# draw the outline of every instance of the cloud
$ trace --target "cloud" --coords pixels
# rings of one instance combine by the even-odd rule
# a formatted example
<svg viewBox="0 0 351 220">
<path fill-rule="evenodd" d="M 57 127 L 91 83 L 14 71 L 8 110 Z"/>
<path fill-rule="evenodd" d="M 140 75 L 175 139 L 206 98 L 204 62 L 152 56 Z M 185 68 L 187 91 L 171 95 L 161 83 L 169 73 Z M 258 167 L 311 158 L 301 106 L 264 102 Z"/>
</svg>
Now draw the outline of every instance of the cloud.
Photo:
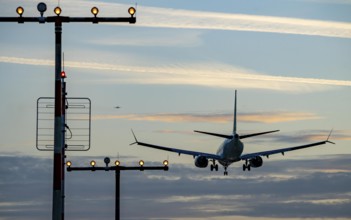
<svg viewBox="0 0 351 220">
<path fill-rule="evenodd" d="M 115 115 L 93 115 L 91 119 L 96 120 L 121 119 L 137 121 L 153 121 L 173 123 L 180 122 L 197 122 L 220 123 L 227 123 L 233 121 L 233 117 L 232 113 L 228 114 L 206 114 L 172 113 L 162 113 L 158 114 L 137 114 Z M 305 120 L 312 120 L 319 119 L 322 118 L 312 113 L 298 112 L 262 112 L 260 113 L 239 113 L 237 117 L 239 122 L 258 123 L 277 123 L 294 121 Z"/>
<path fill-rule="evenodd" d="M 229 115 L 211 115 L 189 114 L 149 114 L 145 115 L 135 114 L 129 114 L 125 115 L 95 115 L 91 117 L 96 120 L 107 119 L 123 119 L 141 121 L 150 121 L 171 122 L 208 122 L 225 123 L 229 121 L 228 119 L 232 120 L 232 116 L 228 114 Z"/>
<path fill-rule="evenodd" d="M 156 47 L 197 47 L 202 44 L 202 38 L 201 40 L 202 31 L 197 30 L 195 31 L 181 31 L 177 30 L 164 32 L 165 31 L 158 31 L 157 29 L 150 32 L 146 32 L 143 30 L 132 35 L 125 33 L 121 33 L 120 35 L 111 37 L 105 37 L 88 41 L 89 43 L 99 45 L 112 46 L 116 45 L 129 46 L 145 47 L 149 46 Z"/>
<path fill-rule="evenodd" d="M 351 1 L 349 0 L 299 0 L 302 1 L 306 2 L 319 3 L 335 4 L 346 5 L 351 5 Z"/>
<path fill-rule="evenodd" d="M 242 31 L 267 32 L 285 34 L 289 34 L 308 35 L 328 37 L 351 38 L 351 24 L 349 23 L 313 20 L 293 18 L 266 16 L 238 14 L 211 12 L 205 12 L 165 8 L 161 8 L 140 6 L 139 10 L 141 11 L 136 25 L 150 27 L 177 28 L 204 29 L 215 30 Z"/>
<path fill-rule="evenodd" d="M 94 79 L 94 83 L 98 82 L 103 83 L 123 83 L 146 84 L 175 85 L 191 85 L 222 88 L 256 88 L 273 90 L 301 92 L 328 88 L 332 86 L 351 86 L 351 81 L 345 80 L 339 80 L 295 77 L 279 76 L 265 75 L 249 70 L 226 65 L 211 63 L 213 64 L 185 65 L 162 66 L 154 67 L 146 66 L 109 64 L 105 63 L 99 63 L 72 61 L 68 61 L 64 63 L 66 67 L 93 70 L 103 70 L 104 72 L 99 71 L 95 74 L 105 74 L 104 80 L 98 81 Z M 16 64 L 43 66 L 53 66 L 55 61 L 51 60 L 36 59 L 0 56 L 0 62 Z"/>
<path fill-rule="evenodd" d="M 123 219 L 216 219 L 221 220 L 234 219 L 270 219 L 280 218 L 299 219 L 303 218 L 316 219 L 322 219 L 350 218 L 351 193 L 349 184 L 351 180 L 351 155 L 325 155 L 314 158 L 300 158 L 280 160 L 269 160 L 265 159 L 263 167 L 255 169 L 249 172 L 242 172 L 239 164 L 229 167 L 229 176 L 224 177 L 221 168 L 219 172 L 211 172 L 207 169 L 201 169 L 172 162 L 168 171 L 121 172 L 121 207 Z M 0 205 L 0 215 L 5 219 L 46 219 L 51 215 L 52 183 L 52 159 L 46 159 L 34 157 L 16 156 L 0 156 Z M 114 215 L 114 172 L 66 172 L 66 205 L 65 210 L 66 218 L 73 219 L 111 219 Z M 74 157 L 75 164 L 85 164 L 91 158 L 81 157 Z M 124 164 L 128 164 L 128 160 L 133 158 L 123 158 Z M 151 166 L 159 163 L 148 162 Z"/>
<path fill-rule="evenodd" d="M 274 135 L 269 136 L 264 140 L 258 140 L 258 142 L 266 141 L 269 142 L 291 143 L 310 142 L 312 142 L 324 140 L 327 138 L 330 131 L 328 130 L 303 130 L 301 131 L 296 132 L 293 134 L 284 134 L 278 133 Z M 351 140 L 351 131 L 349 130 L 334 130 L 331 135 L 330 138 L 331 141 L 346 141 Z"/>
<path fill-rule="evenodd" d="M 240 121 L 244 122 L 265 123 L 275 123 L 286 122 L 304 120 L 314 120 L 322 118 L 312 113 L 304 112 L 264 112 L 262 113 L 249 113 L 239 114 L 238 119 Z"/>
<path fill-rule="evenodd" d="M 291 203 L 304 203 L 317 204 L 330 205 L 334 205 L 346 203 L 350 204 L 351 202 L 351 200 L 349 199 L 318 199 L 316 200 L 298 200 L 286 201 L 284 202 L 288 204 Z"/>
<path fill-rule="evenodd" d="M 207 11 L 202 11 L 178 9 L 161 7 L 154 7 L 138 5 L 136 17 L 137 21 L 136 26 L 146 27 L 188 29 L 222 30 L 235 31 L 242 31 L 265 32 L 283 34 L 292 34 L 344 38 L 351 38 L 351 24 L 344 22 L 323 21 L 317 20 L 268 16 L 226 13 Z M 82 16 L 91 16 L 89 8 L 98 5 L 104 16 L 111 16 L 118 15 L 127 17 L 128 15 L 125 9 L 130 6 L 125 4 L 101 2 L 95 1 L 65 1 L 61 3 L 61 7 L 65 9 L 63 12 L 65 16 L 71 16 L 75 14 Z M 26 8 L 26 15 L 37 14 L 32 6 L 37 1 L 26 1 L 23 6 Z M 338 0 L 337 3 L 349 4 L 348 0 Z M 48 8 L 56 7 L 53 3 L 49 3 Z M 5 10 L 6 13 L 13 15 L 13 11 L 9 10 Z M 3 4 L 11 5 L 8 1 Z M 11 7 L 3 7 L 6 9 Z M 105 23 L 100 24 L 111 25 Z"/>
<path fill-rule="evenodd" d="M 54 60 L 49 60 L 37 59 L 23 58 L 15 57 L 11 57 L 1 56 L 0 58 L 0 62 L 6 63 L 19 64 L 26 65 L 43 66 L 54 66 Z"/>
</svg>

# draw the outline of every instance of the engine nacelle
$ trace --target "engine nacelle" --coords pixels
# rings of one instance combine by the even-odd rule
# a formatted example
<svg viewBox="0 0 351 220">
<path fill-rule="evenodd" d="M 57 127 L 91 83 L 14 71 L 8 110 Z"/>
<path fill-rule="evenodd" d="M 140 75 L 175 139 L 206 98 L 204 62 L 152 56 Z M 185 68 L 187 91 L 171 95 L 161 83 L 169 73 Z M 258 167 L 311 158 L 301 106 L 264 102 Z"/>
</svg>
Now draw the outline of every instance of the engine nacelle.
<svg viewBox="0 0 351 220">
<path fill-rule="evenodd" d="M 196 156 L 195 159 L 195 166 L 201 168 L 206 168 L 208 165 L 208 159 L 204 156 L 203 156 L 199 155 L 201 156 Z"/>
<path fill-rule="evenodd" d="M 256 156 L 256 157 L 249 160 L 249 162 L 250 166 L 255 168 L 260 167 L 261 167 L 263 163 L 263 159 L 259 156 Z"/>
</svg>

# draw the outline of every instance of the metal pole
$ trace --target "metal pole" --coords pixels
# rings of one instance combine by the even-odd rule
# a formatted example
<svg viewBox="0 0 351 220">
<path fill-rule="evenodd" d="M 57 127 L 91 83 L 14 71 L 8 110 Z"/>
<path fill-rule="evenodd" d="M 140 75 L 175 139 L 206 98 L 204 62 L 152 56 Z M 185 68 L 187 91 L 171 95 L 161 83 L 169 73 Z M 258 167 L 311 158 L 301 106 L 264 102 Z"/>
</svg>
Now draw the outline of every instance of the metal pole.
<svg viewBox="0 0 351 220">
<path fill-rule="evenodd" d="M 63 170 L 64 152 L 64 118 L 62 112 L 62 91 L 61 68 L 62 40 L 62 23 L 58 17 L 55 22 L 55 110 L 54 133 L 54 149 L 53 180 L 53 203 L 52 220 L 63 220 L 64 218 L 63 205 L 64 207 L 64 196 L 63 187 L 64 183 L 63 176 L 64 168 Z"/>
<path fill-rule="evenodd" d="M 115 191 L 115 220 L 120 220 L 120 170 L 117 168 L 115 171 L 116 180 L 115 187 L 116 188 Z"/>
<path fill-rule="evenodd" d="M 61 82 L 62 88 L 62 118 L 63 124 L 62 126 L 63 130 L 63 134 L 62 153 L 62 161 L 61 159 L 62 165 L 61 163 L 62 171 L 62 176 L 61 180 L 62 186 L 62 219 L 64 219 L 65 207 L 65 201 L 64 203 L 65 197 L 65 157 L 66 159 L 65 151 L 67 147 L 66 142 L 66 99 L 66 82 L 64 82 L 64 78 L 62 78 L 62 84 Z"/>
</svg>

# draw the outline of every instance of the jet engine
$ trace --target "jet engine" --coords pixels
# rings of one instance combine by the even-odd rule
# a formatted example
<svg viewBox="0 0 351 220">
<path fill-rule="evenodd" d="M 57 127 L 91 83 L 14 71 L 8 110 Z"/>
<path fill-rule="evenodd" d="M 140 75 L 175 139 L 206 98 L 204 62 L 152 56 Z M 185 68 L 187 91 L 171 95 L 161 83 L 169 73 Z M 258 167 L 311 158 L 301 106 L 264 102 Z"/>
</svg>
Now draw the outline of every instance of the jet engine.
<svg viewBox="0 0 351 220">
<path fill-rule="evenodd" d="M 201 156 L 196 156 L 195 159 L 195 166 L 201 168 L 206 168 L 208 165 L 208 159 L 204 156 L 203 156 L 199 155 Z"/>
<path fill-rule="evenodd" d="M 263 159 L 259 156 L 256 156 L 256 157 L 249 160 L 249 162 L 250 166 L 255 168 L 260 167 L 261 167 L 263 163 Z"/>
</svg>

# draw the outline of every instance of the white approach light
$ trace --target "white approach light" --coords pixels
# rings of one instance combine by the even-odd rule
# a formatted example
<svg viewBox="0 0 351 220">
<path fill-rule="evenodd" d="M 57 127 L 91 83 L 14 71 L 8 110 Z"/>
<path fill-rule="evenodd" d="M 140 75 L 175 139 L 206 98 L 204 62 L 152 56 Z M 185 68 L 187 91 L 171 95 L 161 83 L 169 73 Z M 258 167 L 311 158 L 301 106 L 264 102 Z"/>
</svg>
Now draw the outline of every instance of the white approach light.
<svg viewBox="0 0 351 220">
<path fill-rule="evenodd" d="M 58 16 L 61 14 L 62 10 L 60 7 L 56 7 L 54 10 L 54 13 Z"/>
<path fill-rule="evenodd" d="M 133 17 L 136 12 L 136 9 L 134 7 L 131 7 L 128 9 L 128 13 Z"/>
<path fill-rule="evenodd" d="M 24 12 L 24 11 L 23 7 L 19 6 L 20 7 L 17 7 L 16 11 L 19 16 L 22 17 L 22 15 Z"/>
<path fill-rule="evenodd" d="M 91 9 L 91 13 L 96 17 L 99 12 L 99 9 L 97 7 L 94 7 Z"/>
</svg>

